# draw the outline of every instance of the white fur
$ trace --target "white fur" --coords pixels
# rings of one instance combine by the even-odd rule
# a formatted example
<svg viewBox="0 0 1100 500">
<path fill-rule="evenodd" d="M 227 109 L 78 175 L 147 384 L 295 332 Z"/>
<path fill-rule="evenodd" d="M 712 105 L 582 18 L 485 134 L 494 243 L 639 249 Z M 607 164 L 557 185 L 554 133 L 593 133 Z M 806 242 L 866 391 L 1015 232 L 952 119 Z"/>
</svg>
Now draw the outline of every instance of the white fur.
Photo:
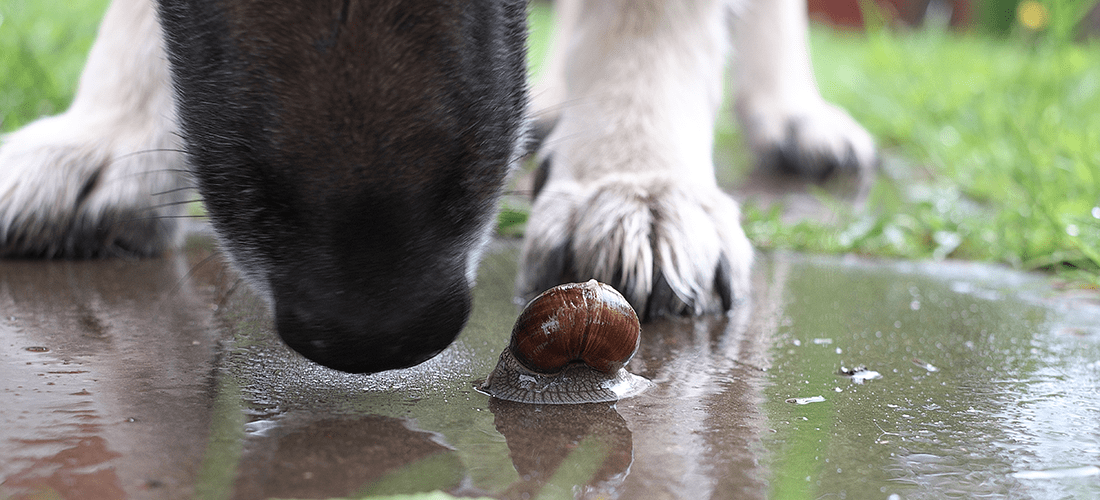
<svg viewBox="0 0 1100 500">
<path fill-rule="evenodd" d="M 738 205 L 718 189 L 713 171 L 713 128 L 722 98 L 722 78 L 728 51 L 727 4 L 721 0 L 662 1 L 606 0 L 565 6 L 566 12 L 576 12 L 558 22 L 576 22 L 559 30 L 572 38 L 554 43 L 567 53 L 551 57 L 562 62 L 563 77 L 551 76 L 551 82 L 564 82 L 565 95 L 557 125 L 545 141 L 541 156 L 551 161 L 548 179 L 531 212 L 518 289 L 523 294 L 537 293 L 541 263 L 553 257 L 546 254 L 565 245 L 575 269 L 597 279 L 612 282 L 616 274 L 623 276 L 624 295 L 637 307 L 645 304 L 658 269 L 687 313 L 721 311 L 720 297 L 714 291 L 715 274 L 723 254 L 731 266 L 734 297 L 744 297 L 748 291 L 748 271 L 753 251 L 740 226 Z"/>
<path fill-rule="evenodd" d="M 715 288 L 716 269 L 725 266 L 735 298 L 747 295 L 752 250 L 740 226 L 738 205 L 718 189 L 713 171 L 713 128 L 722 98 L 724 67 L 730 51 L 729 24 L 736 26 L 738 111 L 751 147 L 763 156 L 780 146 L 806 162 L 808 173 L 824 160 L 855 156 L 860 169 L 874 164 L 875 152 L 871 137 L 843 111 L 820 99 L 806 51 L 806 13 L 799 0 L 758 0 L 733 3 L 727 0 L 559 0 L 559 23 L 546 78 L 534 94 L 536 118 L 541 111 L 559 116 L 557 126 L 546 140 L 540 155 L 553 161 L 549 176 L 531 215 L 519 288 L 528 295 L 548 254 L 567 245 L 573 264 L 600 280 L 621 275 L 629 289 L 623 291 L 636 306 L 653 293 L 658 272 L 676 297 L 669 309 L 695 313 L 719 310 L 722 298 Z M 87 62 L 74 103 L 66 113 L 40 120 L 6 137 L 0 149 L 0 252 L 19 246 L 42 247 L 45 254 L 58 253 L 71 228 L 111 226 L 126 218 L 153 218 L 178 214 L 180 208 L 166 204 L 182 200 L 182 159 L 163 44 L 150 0 L 114 0 Z"/>
<path fill-rule="evenodd" d="M 662 275 L 680 304 L 669 304 L 667 310 L 697 313 L 719 310 L 720 298 L 715 286 L 715 271 L 723 257 L 727 261 L 735 299 L 747 295 L 752 250 L 740 226 L 738 205 L 718 189 L 713 170 L 713 126 L 721 103 L 723 78 L 733 26 L 738 112 L 751 148 L 765 161 L 781 151 L 801 172 L 817 177 L 838 166 L 866 175 L 877 162 L 873 140 L 846 112 L 824 101 L 817 90 L 808 55 L 806 5 L 799 0 L 724 1 L 720 0 L 558 0 L 559 16 L 547 69 L 533 95 L 534 117 L 558 122 L 540 150 L 540 159 L 549 161 L 549 175 L 531 213 L 518 284 L 519 293 L 530 296 L 546 283 L 543 274 L 564 262 L 570 279 L 622 280 L 623 293 L 638 308 L 656 291 L 653 277 Z"/>
<path fill-rule="evenodd" d="M 735 17 L 735 81 L 737 92 L 737 112 L 749 145 L 760 158 L 778 148 L 784 148 L 797 159 L 800 168 L 807 174 L 816 175 L 831 162 L 846 161 L 849 154 L 854 156 L 854 165 L 865 174 L 877 164 L 877 153 L 873 139 L 846 111 L 827 102 L 821 97 L 814 76 L 807 45 L 807 12 L 804 0 L 755 0 L 742 6 Z"/>
<path fill-rule="evenodd" d="M 166 195 L 154 196 L 183 186 L 180 171 L 183 167 L 176 130 L 172 92 L 158 23 L 150 0 L 115 0 L 107 12 L 84 69 L 74 101 L 64 114 L 40 119 L 4 138 L 0 152 L 0 248 L 24 244 L 42 246 L 50 254 L 49 247 L 59 245 L 74 226 L 95 227 L 143 220 L 152 225 L 157 217 L 176 215 L 181 207 L 168 204 L 179 201 L 184 194 L 176 190 Z M 102 227 L 109 233 L 115 229 Z"/>
</svg>

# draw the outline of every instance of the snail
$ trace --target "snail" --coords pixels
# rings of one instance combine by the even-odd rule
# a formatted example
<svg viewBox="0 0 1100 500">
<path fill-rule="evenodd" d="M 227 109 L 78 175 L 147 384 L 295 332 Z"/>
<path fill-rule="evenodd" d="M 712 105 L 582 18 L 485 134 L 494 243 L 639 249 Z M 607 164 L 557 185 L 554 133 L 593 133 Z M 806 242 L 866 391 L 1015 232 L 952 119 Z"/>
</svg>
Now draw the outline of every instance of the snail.
<svg viewBox="0 0 1100 500">
<path fill-rule="evenodd" d="M 608 402 L 636 395 L 651 384 L 648 380 L 628 372 L 624 367 L 638 349 L 640 336 L 640 327 L 637 315 L 625 298 L 611 286 L 592 280 L 585 283 L 570 283 L 551 288 L 530 301 L 519 316 L 513 329 L 510 342 L 501 354 L 496 367 L 478 389 L 499 399 L 528 403 L 564 404 Z"/>
</svg>

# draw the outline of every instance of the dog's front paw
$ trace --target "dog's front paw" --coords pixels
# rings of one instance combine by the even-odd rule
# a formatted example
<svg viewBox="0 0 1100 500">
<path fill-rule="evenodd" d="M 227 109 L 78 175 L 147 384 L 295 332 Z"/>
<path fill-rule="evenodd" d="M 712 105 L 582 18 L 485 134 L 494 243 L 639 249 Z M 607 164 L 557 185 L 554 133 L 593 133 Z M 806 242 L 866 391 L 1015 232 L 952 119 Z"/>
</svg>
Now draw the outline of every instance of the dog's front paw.
<svg viewBox="0 0 1100 500">
<path fill-rule="evenodd" d="M 843 109 L 816 97 L 792 101 L 749 96 L 743 96 L 737 100 L 737 114 L 748 143 L 762 167 L 821 180 L 837 175 L 866 176 L 876 169 L 879 162 L 877 150 L 872 136 Z"/>
<path fill-rule="evenodd" d="M 157 137 L 154 132 L 99 123 L 87 123 L 69 114 L 42 119 L 6 137 L 0 148 L 0 257 L 77 258 L 122 255 L 152 256 L 172 244 L 182 196 L 179 153 L 165 151 L 175 138 L 166 136 Z"/>
<path fill-rule="evenodd" d="M 570 183 L 549 184 L 540 191 L 533 208 L 521 261 L 518 293 L 528 299 L 548 288 L 562 283 L 584 281 L 592 278 L 610 284 L 623 293 L 642 318 L 670 315 L 715 313 L 727 311 L 748 294 L 752 249 L 740 225 L 740 212 L 737 203 L 715 187 L 691 186 L 666 177 L 635 178 L 613 174 L 585 187 Z"/>
</svg>

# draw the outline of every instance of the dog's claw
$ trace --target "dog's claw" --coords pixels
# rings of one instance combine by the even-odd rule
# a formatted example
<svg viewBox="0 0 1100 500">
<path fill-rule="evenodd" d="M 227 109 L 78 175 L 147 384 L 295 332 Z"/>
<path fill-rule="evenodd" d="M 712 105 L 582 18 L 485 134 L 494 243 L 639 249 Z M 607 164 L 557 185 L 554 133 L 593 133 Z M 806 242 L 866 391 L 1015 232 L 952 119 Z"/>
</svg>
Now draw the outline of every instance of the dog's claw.
<svg viewBox="0 0 1100 500">
<path fill-rule="evenodd" d="M 783 173 L 799 175 L 819 182 L 835 176 L 866 176 L 874 172 L 880 163 L 873 137 L 844 110 L 824 101 L 816 100 L 811 104 L 799 105 L 770 103 L 763 99 L 742 98 L 738 101 L 737 112 L 749 145 L 755 153 L 759 164 L 763 168 Z"/>
<path fill-rule="evenodd" d="M 571 191 L 564 186 L 547 185 L 536 200 L 521 261 L 517 290 L 521 297 L 530 298 L 547 288 L 561 283 L 594 279 L 610 284 L 623 293 L 643 319 L 673 315 L 693 315 L 726 312 L 747 295 L 752 249 L 739 223 L 740 214 L 737 204 L 718 189 L 683 186 L 673 180 L 656 178 L 640 181 L 620 178 L 599 183 L 584 193 Z"/>
</svg>

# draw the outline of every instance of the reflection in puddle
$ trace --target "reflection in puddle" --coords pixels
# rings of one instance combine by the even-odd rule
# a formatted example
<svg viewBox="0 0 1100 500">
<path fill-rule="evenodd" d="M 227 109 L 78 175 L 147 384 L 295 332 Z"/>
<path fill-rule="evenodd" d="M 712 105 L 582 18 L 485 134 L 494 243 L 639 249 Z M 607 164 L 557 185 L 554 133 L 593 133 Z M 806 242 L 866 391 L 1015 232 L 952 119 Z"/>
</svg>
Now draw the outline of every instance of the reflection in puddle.
<svg viewBox="0 0 1100 500">
<path fill-rule="evenodd" d="M 776 432 L 764 439 L 770 455 L 773 495 L 811 497 L 833 495 L 866 498 L 895 494 L 902 498 L 982 497 L 987 498 L 1033 497 L 1038 498 L 1096 497 L 1100 488 L 1091 472 L 1100 457 L 1100 395 L 1096 392 L 1097 374 L 1081 368 L 1100 354 L 1100 336 L 1061 336 L 1065 322 L 1087 324 L 1078 327 L 1096 333 L 1096 308 L 1091 319 L 1060 315 L 1027 290 L 1042 290 L 1041 280 L 978 266 L 858 263 L 812 259 L 793 262 L 784 311 L 787 319 L 777 333 L 766 412 Z M 873 383 L 837 387 L 836 379 L 813 369 L 828 366 L 872 366 L 884 376 Z M 826 401 L 806 406 L 774 404 L 811 391 L 833 392 Z M 829 338 L 836 350 L 821 349 L 810 339 Z"/>
<path fill-rule="evenodd" d="M 145 496 L 188 497 L 209 420 L 205 406 L 213 348 L 207 301 L 193 284 L 179 281 L 192 263 L 184 254 L 173 258 L 138 261 L 2 261 L 0 269 L 0 397 L 0 498 L 65 498 L 91 500 Z"/>
<path fill-rule="evenodd" d="M 297 412 L 248 426 L 253 430 L 245 439 L 232 498 L 243 500 L 277 497 L 301 498 L 356 497 L 372 495 L 432 491 L 438 489 L 454 491 L 460 485 L 463 475 L 461 465 L 450 447 L 442 443 L 437 435 L 413 428 L 411 422 L 387 417 L 369 416 L 337 418 Z"/>
<path fill-rule="evenodd" d="M 125 494 L 116 471 L 110 465 L 111 460 L 121 456 L 118 452 L 112 451 L 102 436 L 98 417 L 91 407 L 91 401 L 86 400 L 62 405 L 53 411 L 57 417 L 56 425 L 48 435 L 54 435 L 11 439 L 9 443 L 10 454 L 6 459 L 11 461 L 12 470 L 3 480 L 3 490 L 40 498 L 122 498 Z M 73 396 L 90 396 L 85 390 Z"/>
<path fill-rule="evenodd" d="M 731 317 L 664 320 L 643 325 L 642 346 L 629 368 L 655 382 L 650 391 L 611 406 L 541 407 L 494 402 L 472 388 L 492 370 L 519 310 L 511 301 L 517 249 L 503 242 L 485 256 L 471 319 L 457 342 L 433 360 L 411 369 L 370 376 L 342 374 L 306 362 L 276 340 L 267 307 L 216 266 L 192 267 L 206 256 L 134 262 L 3 262 L 0 278 L 0 498 L 48 495 L 57 498 L 228 498 L 358 496 L 442 490 L 457 495 L 507 498 L 597 496 L 612 498 L 1100 498 L 1100 312 L 1095 304 L 1054 300 L 1043 280 L 988 267 L 950 264 L 874 263 L 852 259 L 761 254 L 754 270 L 754 296 Z M 873 371 L 882 377 L 857 385 Z"/>
<path fill-rule="evenodd" d="M 1096 476 L 1100 475 L 1100 467 L 1092 466 L 1038 471 L 1022 471 L 1013 473 L 1012 476 L 1018 479 L 1036 479 L 1040 480 L 1045 479 L 1078 478 Z"/>
<path fill-rule="evenodd" d="M 507 497 L 560 497 L 564 493 L 572 492 L 579 498 L 609 498 L 628 474 L 633 460 L 632 435 L 624 420 L 617 412 L 613 404 L 554 405 L 531 405 L 493 399 L 489 400 L 489 408 L 494 415 L 494 427 L 505 437 L 513 465 L 521 480 L 507 489 Z M 580 491 L 574 489 L 575 485 L 584 485 Z"/>
</svg>

